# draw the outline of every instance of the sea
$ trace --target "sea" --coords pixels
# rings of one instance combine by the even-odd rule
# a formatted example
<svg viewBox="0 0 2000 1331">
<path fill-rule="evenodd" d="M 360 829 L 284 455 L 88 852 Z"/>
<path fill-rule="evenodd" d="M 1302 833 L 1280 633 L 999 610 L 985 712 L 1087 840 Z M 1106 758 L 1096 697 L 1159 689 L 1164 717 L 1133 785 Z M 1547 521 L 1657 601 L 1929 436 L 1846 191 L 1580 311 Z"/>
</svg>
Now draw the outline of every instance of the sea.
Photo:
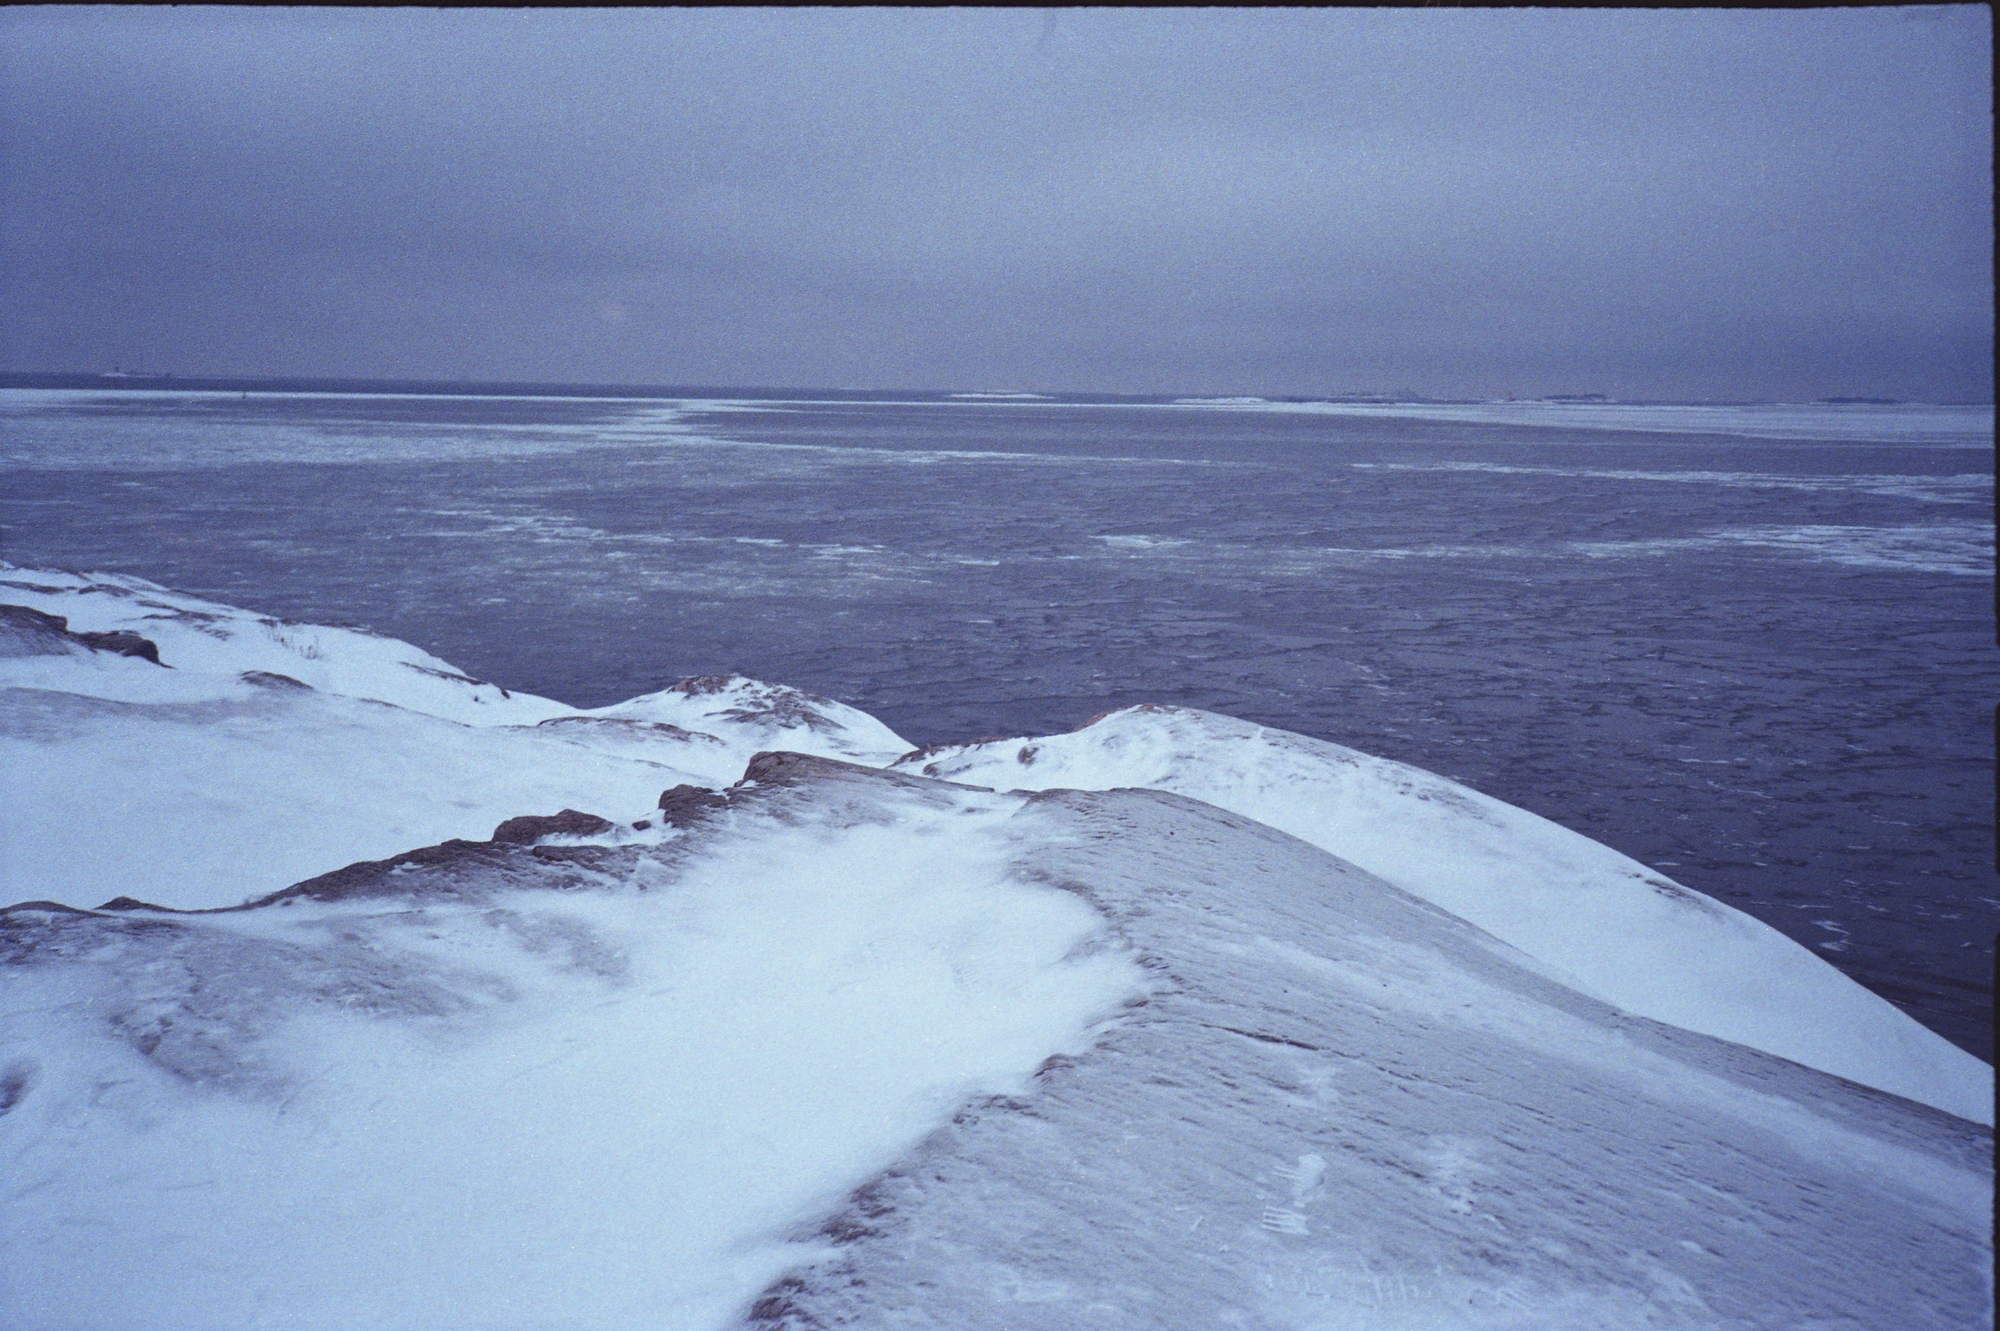
<svg viewBox="0 0 2000 1331">
<path fill-rule="evenodd" d="M 1967 1050 L 1992 1058 L 1994 941 L 2000 918 L 1995 856 L 1994 408 L 1866 402 L 1719 405 L 1564 401 L 1457 403 L 674 388 L 634 389 L 11 377 L 0 391 L 0 557 L 21 565 L 121 572 L 288 619 L 363 626 L 420 645 L 479 677 L 581 706 L 605 705 L 695 674 L 734 672 L 799 686 L 873 712 L 916 745 L 1064 731 L 1130 703 L 1206 708 L 1409 762 L 1555 820 L 1769 923 Z"/>
</svg>

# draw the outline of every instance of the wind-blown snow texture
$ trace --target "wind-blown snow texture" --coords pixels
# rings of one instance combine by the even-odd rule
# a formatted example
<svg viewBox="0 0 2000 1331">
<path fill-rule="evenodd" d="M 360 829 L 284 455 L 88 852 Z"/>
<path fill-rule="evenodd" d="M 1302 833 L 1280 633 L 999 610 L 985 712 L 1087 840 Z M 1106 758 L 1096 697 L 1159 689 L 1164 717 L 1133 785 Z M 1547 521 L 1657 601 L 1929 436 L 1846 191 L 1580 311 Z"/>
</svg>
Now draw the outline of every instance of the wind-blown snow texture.
<svg viewBox="0 0 2000 1331">
<path fill-rule="evenodd" d="M 449 838 L 483 837 L 505 817 L 566 807 L 643 809 L 674 784 L 727 785 L 755 751 L 779 748 L 883 764 L 912 747 L 868 715 L 826 699 L 741 678 L 700 678 L 612 707 L 587 712 L 476 680 L 411 645 L 354 630 L 287 623 L 171 592 L 139 579 L 0 567 L 0 600 L 66 618 L 72 630 L 133 632 L 156 644 L 161 664 L 79 646 L 0 647 L 0 896 L 93 904 L 124 894 L 183 909 L 229 906 L 321 872 Z"/>
<path fill-rule="evenodd" d="M 1958 1327 L 1990 1323 L 1991 1103 L 1963 1104 L 1970 1074 L 1869 1008 L 1898 1014 L 1792 944 L 1681 888 L 1667 892 L 1594 843 L 1416 770 L 1203 713 L 1126 711 L 1072 735 L 918 755 L 852 708 L 742 678 L 702 679 L 593 713 L 504 692 L 386 638 L 270 621 L 137 582 L 4 569 L 0 711 L 9 909 L 0 915 L 0 1325 L 45 1327 L 1430 1326 Z M 1864 1076 L 1788 1049 L 1824 1010 L 1843 1014 Z M 603 816 L 515 826 L 487 841 L 501 819 L 565 807 Z"/>
<path fill-rule="evenodd" d="M 1147 787 L 1174 791 L 1255 819 L 1332 852 L 1490 932 L 1552 967 L 1565 983 L 1633 1013 L 1761 1049 L 1988 1124 L 1993 1122 L 1993 1070 L 1762 923 L 1576 833 L 1422 770 L 1337 745 L 1191 709 L 1139 707 L 1112 714 L 1072 734 L 958 747 L 902 760 L 929 775 L 1006 789 Z"/>
</svg>

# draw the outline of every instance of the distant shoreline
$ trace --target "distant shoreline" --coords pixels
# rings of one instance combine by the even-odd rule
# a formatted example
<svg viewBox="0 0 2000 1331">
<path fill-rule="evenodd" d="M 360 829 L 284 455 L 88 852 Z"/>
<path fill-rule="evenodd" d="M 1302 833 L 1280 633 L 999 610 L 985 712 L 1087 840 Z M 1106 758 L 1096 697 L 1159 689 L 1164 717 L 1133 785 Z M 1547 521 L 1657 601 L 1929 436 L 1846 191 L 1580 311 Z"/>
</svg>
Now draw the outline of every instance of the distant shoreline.
<svg viewBox="0 0 2000 1331">
<path fill-rule="evenodd" d="M 1086 392 L 999 396 L 983 394 L 971 400 L 964 389 L 869 389 L 755 385 L 654 385 L 400 379 L 349 377 L 188 375 L 174 372 L 0 371 L 0 388 L 129 391 L 324 393 L 367 395 L 514 396 L 684 400 L 794 400 L 802 398 L 861 402 L 934 397 L 941 403 L 986 406 L 1080 403 L 1156 403 L 1199 400 L 1189 393 L 1130 394 Z M 1993 400 L 1924 402 L 1873 396 L 1832 396 L 1800 401 L 1748 399 L 1620 399 L 1598 394 L 1557 394 L 1508 398 L 1396 396 L 1368 393 L 1334 393 L 1322 395 L 1262 395 L 1268 403 L 1329 403 L 1389 405 L 1489 405 L 1499 403 L 1605 406 L 1832 406 L 1993 407 Z"/>
</svg>

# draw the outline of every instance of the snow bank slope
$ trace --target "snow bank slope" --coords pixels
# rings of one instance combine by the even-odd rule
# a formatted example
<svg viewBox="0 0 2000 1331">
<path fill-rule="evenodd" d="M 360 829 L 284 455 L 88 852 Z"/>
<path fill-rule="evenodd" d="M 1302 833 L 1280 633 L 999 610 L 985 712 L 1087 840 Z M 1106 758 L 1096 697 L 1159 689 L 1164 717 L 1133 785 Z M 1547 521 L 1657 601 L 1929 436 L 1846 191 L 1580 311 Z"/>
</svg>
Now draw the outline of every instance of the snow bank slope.
<svg viewBox="0 0 2000 1331">
<path fill-rule="evenodd" d="M 823 698 L 740 678 L 690 680 L 650 697 L 591 713 L 473 679 L 411 645 L 356 630 L 289 624 L 122 577 L 6 567 L 0 569 L 0 901 L 56 899 L 90 906 L 123 894 L 181 909 L 231 905 L 317 873 L 448 838 L 485 838 L 503 818 L 570 807 L 636 819 L 673 785 L 726 786 L 755 751 L 775 746 L 886 761 L 909 746 L 873 719 Z M 77 633 L 139 635 L 159 660 L 88 646 Z M 47 614 L 66 619 L 67 631 L 39 622 Z"/>
<path fill-rule="evenodd" d="M 853 707 L 794 688 L 732 675 L 687 678 L 661 691 L 579 714 L 578 724 L 665 724 L 717 735 L 730 743 L 736 774 L 755 752 L 781 750 L 817 755 L 876 766 L 885 766 L 915 747 L 877 719 Z"/>
<path fill-rule="evenodd" d="M 908 1326 L 1054 1331 L 1082 1326 L 1324 1328 L 1955 1327 L 1989 1324 L 1990 1130 L 1740 1046 L 1630 1017 L 1553 983 L 1496 940 L 1311 847 L 1238 816 L 1160 792 L 1053 793 L 1013 820 L 1020 872 L 1087 896 L 1157 976 L 1155 995 L 1078 1060 L 1047 1068 L 1028 1095 L 971 1106 L 817 1229 L 844 1246 L 766 1293 L 749 1321 L 761 1327 Z"/>
<path fill-rule="evenodd" d="M 24 568 L 0 562 L 0 602 L 66 617 L 71 631 L 133 631 L 156 644 L 160 661 L 173 669 L 131 670 L 100 659 L 95 670 L 78 669 L 73 663 L 19 658 L 7 661 L 6 685 L 72 690 L 123 702 L 184 702 L 246 697 L 253 686 L 240 680 L 245 671 L 280 675 L 322 692 L 388 703 L 409 711 L 470 724 L 529 724 L 574 710 L 550 700 L 512 692 L 474 678 L 409 644 L 356 629 L 293 623 L 169 590 L 135 577 Z"/>
<path fill-rule="evenodd" d="M 0 1249 L 0 1324 L 107 1331 L 153 1326 L 695 1328 L 728 1326 L 1257 1327 L 1965 1326 L 1984 1316 L 1991 1134 L 1955 1118 L 1747 1049 L 1630 1017 L 1556 984 L 1504 943 L 1310 846 L 1242 817 L 1158 791 L 1004 796 L 794 755 L 773 755 L 686 830 L 437 850 L 326 876 L 247 909 L 195 916 L 12 908 L 0 920 L 0 1169 L 13 1183 Z"/>
<path fill-rule="evenodd" d="M 715 814 L 727 831 L 634 843 L 450 847 L 429 858 L 345 871 L 258 907 L 214 914 L 90 914 L 15 907 L 0 920 L 0 1171 L 10 1180 L 7 1224 L 0 1227 L 0 1325 L 100 1331 L 165 1327 L 690 1329 L 723 1324 L 800 1255 L 783 1233 L 909 1150 L 969 1097 L 1016 1092 L 1048 1056 L 1083 1053 L 1091 1026 L 1138 992 L 1140 971 L 1109 943 L 1102 919 L 1074 895 L 1011 879 L 1001 828 L 1020 800 L 963 794 L 944 801 L 876 777 L 864 805 L 830 799 Z"/>
<path fill-rule="evenodd" d="M 903 761 L 929 775 L 1003 789 L 1146 787 L 1177 792 L 1255 819 L 1317 845 L 1474 924 L 1557 969 L 1566 982 L 1630 1012 L 1756 1048 L 1992 1125 L 1993 1070 L 1765 925 L 1574 832 L 1425 771 L 1332 744 L 1193 709 L 1139 707 L 1112 714 L 1073 734 L 949 749 Z"/>
</svg>

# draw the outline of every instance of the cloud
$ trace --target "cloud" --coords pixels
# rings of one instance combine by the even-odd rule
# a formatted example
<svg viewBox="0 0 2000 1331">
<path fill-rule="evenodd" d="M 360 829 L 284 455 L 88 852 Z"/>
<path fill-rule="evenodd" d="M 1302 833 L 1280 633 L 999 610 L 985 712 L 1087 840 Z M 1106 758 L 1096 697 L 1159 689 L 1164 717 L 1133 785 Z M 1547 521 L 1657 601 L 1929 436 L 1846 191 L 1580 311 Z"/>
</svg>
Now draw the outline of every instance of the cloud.
<svg viewBox="0 0 2000 1331">
<path fill-rule="evenodd" d="M 0 259 L 23 278 L 3 297 L 5 364 L 34 368 L 167 358 L 188 369 L 950 386 L 976 381 L 1142 390 L 1330 391 L 1363 371 L 1443 391 L 1572 384 L 1577 367 L 1664 395 L 1863 391 L 1957 396 L 1991 391 L 1990 21 L 1983 9 L 1796 13 L 1295 11 L 682 11 L 10 10 L 1 18 Z M 1761 378 L 1738 362 L 1744 345 L 1788 349 Z"/>
</svg>

